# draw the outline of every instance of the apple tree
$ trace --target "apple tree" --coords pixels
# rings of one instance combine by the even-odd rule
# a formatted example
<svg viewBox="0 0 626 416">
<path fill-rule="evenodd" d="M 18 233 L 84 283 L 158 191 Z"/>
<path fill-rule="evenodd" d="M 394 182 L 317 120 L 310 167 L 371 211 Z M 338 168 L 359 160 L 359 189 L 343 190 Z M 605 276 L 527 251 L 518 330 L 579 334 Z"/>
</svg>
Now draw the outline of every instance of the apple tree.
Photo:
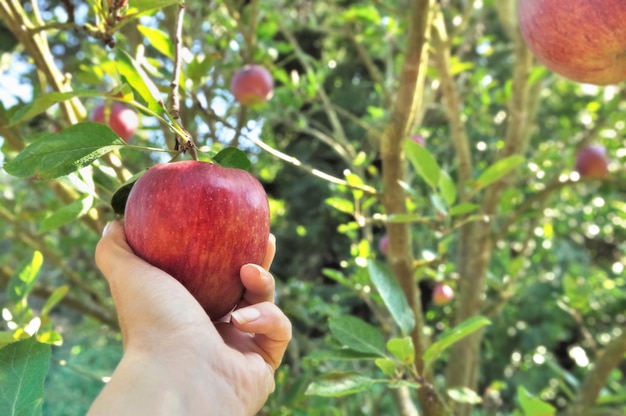
<svg viewBox="0 0 626 416">
<path fill-rule="evenodd" d="M 304 0 L 228 0 L 30 1 L 7 0 L 0 2 L 0 143 L 1 147 L 0 202 L 2 317 L 0 324 L 0 414 L 84 414 L 121 356 L 119 328 L 108 290 L 93 261 L 93 251 L 104 224 L 118 217 L 136 176 L 154 164 L 192 158 L 250 169 L 267 191 L 278 250 L 272 270 L 277 280 L 277 300 L 294 324 L 294 337 L 263 414 L 554 415 L 620 414 L 626 409 L 624 268 L 626 261 L 625 96 L 624 79 L 601 86 L 576 82 L 549 70 L 537 60 L 520 30 L 516 0 L 483 1 L 419 0 L 313 2 Z M 593 27 L 579 26 L 575 39 L 593 39 Z"/>
</svg>

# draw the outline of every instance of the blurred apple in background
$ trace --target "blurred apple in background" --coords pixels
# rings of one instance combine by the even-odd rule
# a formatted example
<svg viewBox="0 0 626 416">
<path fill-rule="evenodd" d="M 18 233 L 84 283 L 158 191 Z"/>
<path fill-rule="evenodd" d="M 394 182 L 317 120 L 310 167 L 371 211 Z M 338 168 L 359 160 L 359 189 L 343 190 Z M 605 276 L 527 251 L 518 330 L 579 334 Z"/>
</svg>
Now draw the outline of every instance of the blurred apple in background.
<svg viewBox="0 0 626 416">
<path fill-rule="evenodd" d="M 420 146 L 424 146 L 425 144 L 425 140 L 422 136 L 418 135 L 413 135 L 412 137 L 411 135 L 411 140 L 420 145 Z"/>
<path fill-rule="evenodd" d="M 577 82 L 601 85 L 615 84 L 626 80 L 626 0 L 604 0 L 600 1 L 580 0 L 519 0 L 518 11 L 520 30 L 527 44 L 538 60 L 549 69 L 560 75 Z"/>
<path fill-rule="evenodd" d="M 388 235 L 385 234 L 385 235 L 381 237 L 378 244 L 379 250 L 382 254 L 387 255 L 389 248 L 389 239 Z"/>
<path fill-rule="evenodd" d="M 433 303 L 440 306 L 448 304 L 452 300 L 454 296 L 454 292 L 452 288 L 446 284 L 439 283 L 435 286 L 432 297 Z"/>
<path fill-rule="evenodd" d="M 606 155 L 606 150 L 604 146 L 600 145 L 590 145 L 583 148 L 577 153 L 575 169 L 582 177 L 602 177 L 608 175 L 608 167 L 609 161 Z"/>
<path fill-rule="evenodd" d="M 249 107 L 253 107 L 266 101 L 272 97 L 274 84 L 273 79 L 269 71 L 265 68 L 259 65 L 247 65 L 235 72 L 231 80 L 230 90 L 234 97 L 238 101 L 243 105 Z"/>
<path fill-rule="evenodd" d="M 129 141 L 139 126 L 139 119 L 137 113 L 132 109 L 119 102 L 115 101 L 112 103 L 102 103 L 95 108 L 91 118 L 92 121 L 108 125 L 120 138 L 126 142 L 130 142 Z"/>
</svg>

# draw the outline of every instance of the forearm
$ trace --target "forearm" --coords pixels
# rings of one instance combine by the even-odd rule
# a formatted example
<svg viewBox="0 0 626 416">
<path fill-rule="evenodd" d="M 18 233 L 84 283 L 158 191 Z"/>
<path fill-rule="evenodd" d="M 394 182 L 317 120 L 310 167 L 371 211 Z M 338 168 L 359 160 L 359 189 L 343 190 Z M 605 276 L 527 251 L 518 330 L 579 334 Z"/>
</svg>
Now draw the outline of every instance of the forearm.
<svg viewBox="0 0 626 416">
<path fill-rule="evenodd" d="M 200 364 L 188 369 L 153 358 L 126 354 L 107 383 L 90 408 L 87 416 L 143 416 L 178 415 L 191 416 L 234 415 L 248 416 L 240 400 L 232 389 L 221 380 L 217 379 L 211 371 Z"/>
</svg>

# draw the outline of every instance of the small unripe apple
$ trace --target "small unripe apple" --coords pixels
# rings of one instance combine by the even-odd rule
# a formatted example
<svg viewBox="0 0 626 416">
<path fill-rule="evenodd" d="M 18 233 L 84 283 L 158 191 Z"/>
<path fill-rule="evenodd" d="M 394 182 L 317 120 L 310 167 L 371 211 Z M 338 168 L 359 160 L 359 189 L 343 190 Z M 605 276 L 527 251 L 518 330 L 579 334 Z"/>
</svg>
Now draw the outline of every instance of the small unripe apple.
<svg viewBox="0 0 626 416">
<path fill-rule="evenodd" d="M 579 173 L 581 177 L 602 177 L 608 175 L 608 167 L 609 161 L 606 155 L 606 150 L 604 146 L 600 145 L 590 145 L 581 149 L 577 154 L 576 159 L 575 170 Z"/>
<path fill-rule="evenodd" d="M 269 71 L 265 68 L 259 65 L 247 65 L 235 72 L 231 80 L 230 86 L 230 90 L 234 97 L 238 101 L 243 105 L 248 107 L 252 107 L 262 103 L 268 100 L 272 97 L 274 84 L 273 79 Z"/>
<path fill-rule="evenodd" d="M 389 248 L 389 238 L 387 234 L 386 234 L 380 238 L 378 245 L 379 250 L 383 255 L 387 255 Z"/>
<path fill-rule="evenodd" d="M 452 300 L 454 296 L 454 291 L 450 286 L 446 284 L 438 283 L 435 287 L 433 291 L 432 299 L 435 304 L 440 306 L 448 304 Z"/>
<path fill-rule="evenodd" d="M 244 289 L 240 279 L 240 268 L 247 263 L 261 264 L 266 254 L 270 225 L 269 206 L 267 196 L 260 182 L 245 170 L 226 168 L 202 161 L 183 161 L 153 166 L 147 170 L 133 186 L 126 202 L 124 226 L 127 240 L 136 255 L 179 280 L 199 302 L 211 319 L 216 320 L 227 314 L 241 299 Z"/>
<path fill-rule="evenodd" d="M 615 84 L 626 80 L 626 5 L 626 0 L 604 0 L 600 1 L 580 0 L 519 0 L 518 13 L 520 29 L 525 41 L 538 60 L 552 71 L 574 81 L 599 85 Z"/>
<path fill-rule="evenodd" d="M 137 113 L 130 108 L 119 102 L 115 101 L 109 105 L 102 103 L 95 108 L 91 118 L 92 121 L 108 125 L 120 138 L 126 142 L 129 141 L 139 126 L 139 119 Z"/>
</svg>

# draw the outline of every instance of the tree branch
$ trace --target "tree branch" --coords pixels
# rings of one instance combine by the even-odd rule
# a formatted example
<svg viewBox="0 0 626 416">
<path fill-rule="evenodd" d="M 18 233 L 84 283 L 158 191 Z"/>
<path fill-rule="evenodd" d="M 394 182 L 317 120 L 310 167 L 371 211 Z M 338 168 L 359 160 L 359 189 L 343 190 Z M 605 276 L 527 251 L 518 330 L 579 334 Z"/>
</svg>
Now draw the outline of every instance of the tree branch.
<svg viewBox="0 0 626 416">
<path fill-rule="evenodd" d="M 422 104 L 426 71 L 428 64 L 428 49 L 434 4 L 433 0 L 412 0 L 411 5 L 408 39 L 405 51 L 405 56 L 399 77 L 399 82 L 388 120 L 381 139 L 381 152 L 384 193 L 383 202 L 387 215 L 403 214 L 407 212 L 405 191 L 400 185 L 400 181 L 404 179 L 406 163 L 404 151 L 404 143 L 413 125 L 416 115 Z M 418 393 L 420 405 L 425 415 L 443 415 L 448 413 L 445 404 L 424 373 L 425 369 L 422 357 L 428 343 L 423 334 L 424 320 L 422 315 L 420 295 L 413 271 L 413 259 L 410 226 L 406 223 L 388 223 L 387 228 L 390 244 L 388 255 L 390 266 L 405 294 L 416 320 L 416 325 L 411 334 L 415 350 L 417 372 L 425 379 Z M 407 413 L 402 414 L 410 414 L 411 409 L 405 409 Z"/>
<path fill-rule="evenodd" d="M 623 361 L 626 354 L 626 331 L 622 331 L 621 335 L 611 341 L 597 358 L 579 389 L 578 395 L 574 403 L 568 410 L 566 414 L 569 416 L 583 416 L 588 415 L 591 409 L 597 400 L 601 390 L 605 385 L 610 375 L 611 371 L 617 367 L 619 363 Z"/>
<path fill-rule="evenodd" d="M 435 19 L 433 30 L 433 40 L 434 60 L 437 67 L 444 102 L 446 106 L 446 113 L 449 123 L 451 136 L 456 152 L 458 163 L 459 172 L 457 182 L 458 193 L 460 202 L 467 202 L 468 198 L 467 187 L 466 185 L 472 177 L 473 170 L 471 152 L 469 144 L 469 140 L 462 117 L 462 105 L 451 70 L 452 65 L 450 55 L 450 50 L 451 44 L 446 29 L 444 18 L 442 11 L 438 8 Z"/>
</svg>

